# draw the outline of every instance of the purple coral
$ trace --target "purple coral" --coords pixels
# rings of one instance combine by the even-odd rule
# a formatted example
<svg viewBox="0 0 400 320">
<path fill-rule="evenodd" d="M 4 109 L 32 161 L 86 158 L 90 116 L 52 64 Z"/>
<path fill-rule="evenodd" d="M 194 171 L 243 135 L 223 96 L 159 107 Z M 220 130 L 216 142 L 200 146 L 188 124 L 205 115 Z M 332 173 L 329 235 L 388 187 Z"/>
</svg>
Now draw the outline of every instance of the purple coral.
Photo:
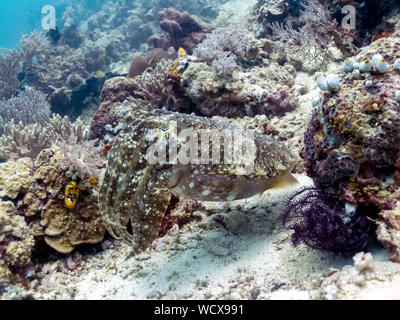
<svg viewBox="0 0 400 320">
<path fill-rule="evenodd" d="M 350 256 L 365 249 L 368 245 L 370 224 L 366 217 L 361 215 L 356 211 L 348 214 L 345 209 L 336 202 L 330 202 L 323 194 L 320 189 L 313 187 L 305 187 L 295 192 L 289 199 L 287 203 L 282 217 L 284 227 L 294 231 L 291 239 L 294 247 L 302 243 L 312 248 L 344 256 Z"/>
<path fill-rule="evenodd" d="M 206 37 L 196 48 L 193 53 L 193 54 L 198 60 L 210 63 L 216 71 L 219 76 L 226 77 L 230 76 L 235 68 L 238 66 L 236 62 L 247 58 L 251 48 L 250 41 L 247 30 L 241 24 L 233 24 L 228 27 L 221 27 L 217 28 L 209 34 Z"/>
</svg>

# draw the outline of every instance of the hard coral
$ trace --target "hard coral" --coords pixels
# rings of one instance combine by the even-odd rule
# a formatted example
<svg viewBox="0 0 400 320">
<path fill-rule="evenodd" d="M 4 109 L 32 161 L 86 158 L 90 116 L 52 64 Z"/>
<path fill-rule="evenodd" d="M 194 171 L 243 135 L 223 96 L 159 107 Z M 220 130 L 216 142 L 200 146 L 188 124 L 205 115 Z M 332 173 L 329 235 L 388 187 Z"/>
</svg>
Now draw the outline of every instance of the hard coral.
<svg viewBox="0 0 400 320">
<path fill-rule="evenodd" d="M 44 63 L 49 58 L 50 52 L 49 42 L 45 40 L 40 32 L 34 31 L 28 36 L 23 35 L 20 41 L 20 45 L 12 50 L 6 50 L 4 54 L 0 54 L 0 98 L 9 98 L 17 92 L 20 88 L 20 84 L 19 77 L 24 76 L 24 77 L 28 74 L 34 74 L 40 65 Z"/>
<path fill-rule="evenodd" d="M 19 215 L 12 201 L 6 201 L 2 200 L 0 203 L 0 286 L 3 284 L 11 280 L 12 271 L 16 268 L 23 267 L 31 263 L 31 254 L 34 244 L 34 235 L 33 230 L 29 228 L 23 217 Z"/>
<path fill-rule="evenodd" d="M 52 146 L 57 141 L 65 142 L 69 144 L 75 144 L 85 140 L 88 134 L 79 118 L 75 123 L 71 123 L 68 117 L 61 118 L 59 115 L 53 114 L 53 117 L 48 120 L 43 126 L 37 123 L 24 126 L 22 122 L 16 124 L 12 121 L 4 126 L 4 133 L 0 138 L 0 157 L 7 159 L 16 159 L 24 157 L 29 157 L 33 159 L 44 149 Z"/>
<path fill-rule="evenodd" d="M 228 78 L 241 61 L 254 59 L 256 53 L 248 32 L 244 26 L 240 24 L 233 24 L 227 27 L 221 27 L 217 28 L 210 33 L 206 37 L 196 48 L 193 53 L 193 55 L 197 60 L 211 64 L 218 75 L 224 78 Z"/>
<path fill-rule="evenodd" d="M 25 91 L 21 92 L 18 96 L 14 96 L 9 99 L 4 99 L 0 100 L 0 116 L 5 124 L 11 122 L 13 119 L 17 124 L 20 120 L 24 125 L 37 123 L 43 126 L 49 121 L 51 113 L 50 110 L 50 106 L 46 100 L 46 95 L 34 89 L 29 88 Z M 3 126 L 0 126 L 0 135 L 4 133 Z"/>
<path fill-rule="evenodd" d="M 397 168 L 398 155 L 400 151 L 400 127 L 399 104 L 395 97 L 400 79 L 400 73 L 391 67 L 388 72 L 382 74 L 373 68 L 369 79 L 375 84 L 370 87 L 365 87 L 364 72 L 358 80 L 349 73 L 341 73 L 341 84 L 338 92 L 325 94 L 321 104 L 315 111 L 305 136 L 305 151 L 303 155 L 309 166 L 309 174 L 314 180 L 316 184 L 330 200 L 339 200 L 341 205 L 350 204 L 367 214 L 378 215 L 378 238 L 387 240 L 381 241 L 392 251 L 400 245 L 393 236 L 399 233 L 398 225 L 393 221 L 400 197 Z M 363 48 L 361 52 L 352 59 L 359 63 L 369 60 L 376 54 L 381 54 L 392 65 L 400 56 L 398 49 L 400 42 L 400 33 L 397 29 L 390 38 L 382 38 L 374 42 L 368 47 Z M 393 254 L 390 258 L 399 260 L 399 255 Z M 390 233 L 390 237 L 383 236 Z"/>
<path fill-rule="evenodd" d="M 365 249 L 368 243 L 369 237 L 368 235 L 369 227 L 368 219 L 355 212 L 352 216 L 346 215 L 344 208 L 335 203 L 329 201 L 318 188 L 310 187 L 306 187 L 301 189 L 290 196 L 282 216 L 283 224 L 285 228 L 293 230 L 292 243 L 296 246 L 302 243 L 314 249 L 325 251 L 344 256 L 350 256 Z"/>
<path fill-rule="evenodd" d="M 30 262 L 31 252 L 35 247 L 35 241 L 44 240 L 57 251 L 65 253 L 72 251 L 76 245 L 83 243 L 96 243 L 102 240 L 105 232 L 105 228 L 97 208 L 97 191 L 83 191 L 75 208 L 71 210 L 65 207 L 63 199 L 64 189 L 69 180 L 61 166 L 63 155 L 56 146 L 42 151 L 34 161 L 28 158 L 23 158 L 16 161 L 11 160 L 0 165 L 0 213 L 5 212 L 12 220 L 14 215 L 23 222 L 19 230 L 15 230 L 16 235 L 11 238 L 7 238 L 9 227 L 5 227 L 0 233 L 0 237 L 6 237 L 4 241 L 19 241 L 30 243 L 30 247 L 24 251 L 24 255 L 30 259 L 22 258 L 21 251 L 17 248 L 17 244 L 11 246 L 5 253 L 8 261 L 14 253 L 13 264 Z M 8 248 L 8 246 L 0 245 L 0 248 Z"/>
<path fill-rule="evenodd" d="M 148 40 L 150 47 L 157 48 L 161 48 L 165 50 L 172 46 L 177 50 L 179 47 L 183 47 L 190 53 L 204 38 L 206 33 L 210 32 L 212 28 L 211 26 L 201 21 L 198 17 L 191 15 L 187 12 L 180 12 L 173 8 L 165 8 L 158 13 L 160 27 L 168 34 L 151 36 Z"/>
</svg>

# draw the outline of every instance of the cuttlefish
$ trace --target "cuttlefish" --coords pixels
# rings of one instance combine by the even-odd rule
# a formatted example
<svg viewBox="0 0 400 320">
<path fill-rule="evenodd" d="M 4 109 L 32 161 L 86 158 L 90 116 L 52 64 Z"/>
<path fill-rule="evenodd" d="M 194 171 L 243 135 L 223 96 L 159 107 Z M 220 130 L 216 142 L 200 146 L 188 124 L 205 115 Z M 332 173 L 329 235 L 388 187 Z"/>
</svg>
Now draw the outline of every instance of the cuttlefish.
<svg viewBox="0 0 400 320">
<path fill-rule="evenodd" d="M 243 128 L 228 121 L 211 119 L 193 115 L 180 114 L 161 110 L 156 110 L 140 116 L 127 123 L 116 138 L 108 154 L 108 163 L 99 194 L 99 207 L 110 234 L 131 244 L 135 253 L 145 250 L 157 237 L 172 194 L 202 201 L 230 201 L 242 199 L 263 193 L 266 189 L 287 186 L 298 182 L 290 175 L 296 160 L 286 147 L 272 138 L 257 132 L 250 133 Z M 220 139 L 218 133 L 225 137 Z"/>
</svg>

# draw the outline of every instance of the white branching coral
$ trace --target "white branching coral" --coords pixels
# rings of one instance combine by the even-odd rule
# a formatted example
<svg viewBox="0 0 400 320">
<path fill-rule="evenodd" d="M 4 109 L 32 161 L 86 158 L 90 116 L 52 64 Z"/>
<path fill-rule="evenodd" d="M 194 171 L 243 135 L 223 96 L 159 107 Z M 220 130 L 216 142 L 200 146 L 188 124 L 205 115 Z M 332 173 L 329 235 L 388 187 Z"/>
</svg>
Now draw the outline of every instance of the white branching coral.
<svg viewBox="0 0 400 320">
<path fill-rule="evenodd" d="M 237 62 L 242 59 L 246 59 L 251 47 L 251 40 L 248 34 L 248 32 L 242 24 L 233 24 L 227 27 L 221 27 L 217 28 L 209 34 L 206 37 L 196 48 L 193 53 L 193 56 L 200 61 L 210 63 L 218 75 L 222 77 L 229 77 L 238 66 Z"/>
<path fill-rule="evenodd" d="M 40 152 L 42 150 L 51 146 L 52 142 L 52 138 L 42 126 L 38 124 L 33 124 L 25 126 L 22 122 L 16 123 L 15 124 L 13 119 L 12 121 L 4 126 L 4 132 L 0 139 L 0 157 L 2 158 L 14 160 L 25 157 L 35 158 Z"/>
<path fill-rule="evenodd" d="M 37 123 L 43 126 L 50 120 L 51 113 L 50 106 L 47 102 L 44 94 L 32 88 L 29 88 L 22 92 L 17 96 L 14 96 L 9 99 L 4 99 L 0 100 L 0 115 L 3 123 L 0 123 L 0 136 L 3 132 L 3 126 L 12 120 L 17 123 L 21 121 L 25 125 Z"/>
<path fill-rule="evenodd" d="M 329 49 L 334 47 L 341 40 L 341 46 L 346 47 L 354 52 L 355 48 L 352 44 L 352 38 L 339 36 L 338 31 L 339 27 L 337 21 L 333 18 L 328 10 L 323 6 L 311 1 L 306 5 L 302 4 L 303 10 L 298 20 L 300 27 L 295 28 L 289 20 L 286 25 L 275 22 L 267 25 L 272 31 L 274 40 L 278 41 L 278 49 L 284 52 L 289 56 L 303 62 L 306 67 L 314 70 L 323 68 L 333 58 Z"/>
<path fill-rule="evenodd" d="M 69 171 L 73 179 L 79 179 L 86 182 L 92 176 L 101 181 L 102 172 L 106 164 L 106 159 L 101 154 L 101 147 L 96 147 L 97 139 L 85 142 L 83 141 L 78 144 L 72 145 L 65 142 L 58 142 L 57 145 L 63 155 L 63 157 L 60 162 L 60 166 L 63 171 Z"/>
<path fill-rule="evenodd" d="M 154 68 L 147 68 L 140 77 L 136 78 L 137 89 L 134 94 L 140 97 L 140 98 L 134 100 L 135 104 L 148 109 L 149 110 L 166 106 L 170 103 L 176 102 L 173 93 L 173 87 L 168 78 L 168 71 L 171 67 L 171 60 L 162 59 Z"/>
<path fill-rule="evenodd" d="M 0 54 L 0 98 L 9 98 L 19 90 L 19 85 L 18 74 L 25 72 L 32 72 L 33 69 L 41 68 L 48 58 L 50 53 L 50 46 L 48 40 L 44 39 L 42 32 L 34 31 L 28 36 L 22 36 L 19 47 L 12 50 L 3 50 Z"/>
<path fill-rule="evenodd" d="M 56 114 L 43 126 L 37 123 L 28 125 L 25 125 L 21 122 L 15 124 L 13 120 L 4 126 L 4 133 L 0 138 L 0 158 L 15 160 L 24 157 L 29 157 L 33 159 L 44 149 L 50 147 L 59 140 L 69 144 L 74 145 L 86 140 L 88 137 L 88 132 L 85 128 L 81 120 L 79 118 L 75 123 L 71 123 L 68 117 L 61 118 L 61 116 Z"/>
</svg>

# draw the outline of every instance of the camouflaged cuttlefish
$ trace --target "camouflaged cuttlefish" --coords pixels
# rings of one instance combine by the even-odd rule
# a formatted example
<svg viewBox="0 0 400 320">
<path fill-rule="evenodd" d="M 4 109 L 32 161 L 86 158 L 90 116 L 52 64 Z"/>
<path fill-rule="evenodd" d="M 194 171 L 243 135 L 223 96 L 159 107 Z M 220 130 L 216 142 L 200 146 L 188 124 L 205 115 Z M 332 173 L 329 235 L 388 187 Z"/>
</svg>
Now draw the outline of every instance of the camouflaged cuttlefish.
<svg viewBox="0 0 400 320">
<path fill-rule="evenodd" d="M 166 111 L 158 110 L 143 115 L 127 123 L 116 138 L 108 156 L 108 164 L 99 194 L 99 207 L 110 233 L 115 237 L 130 242 L 135 253 L 147 248 L 156 239 L 172 193 L 196 200 L 209 201 L 231 201 L 246 198 L 261 193 L 267 189 L 292 184 L 296 182 L 290 173 L 296 161 L 287 148 L 270 137 L 254 132 L 252 149 L 250 140 L 243 139 L 244 149 L 225 149 L 225 139 L 216 139 L 216 132 L 231 132 L 234 139 L 238 138 L 243 129 L 227 121 L 215 120 L 192 115 L 179 114 Z M 209 163 L 206 158 L 198 157 L 202 160 L 189 160 L 191 153 L 188 142 L 191 138 L 183 138 L 179 134 L 184 131 L 200 134 L 192 142 L 203 136 L 199 133 L 212 132 L 210 141 L 220 141 L 220 147 L 216 142 L 198 143 L 198 156 L 205 150 L 203 155 L 209 155 Z M 244 150 L 244 162 L 226 161 L 225 154 L 233 155 L 230 150 Z M 220 151 L 219 156 L 214 157 L 213 150 L 214 144 Z M 127 231 L 130 222 L 131 232 Z M 183 159 L 178 157 L 183 155 Z"/>
</svg>

